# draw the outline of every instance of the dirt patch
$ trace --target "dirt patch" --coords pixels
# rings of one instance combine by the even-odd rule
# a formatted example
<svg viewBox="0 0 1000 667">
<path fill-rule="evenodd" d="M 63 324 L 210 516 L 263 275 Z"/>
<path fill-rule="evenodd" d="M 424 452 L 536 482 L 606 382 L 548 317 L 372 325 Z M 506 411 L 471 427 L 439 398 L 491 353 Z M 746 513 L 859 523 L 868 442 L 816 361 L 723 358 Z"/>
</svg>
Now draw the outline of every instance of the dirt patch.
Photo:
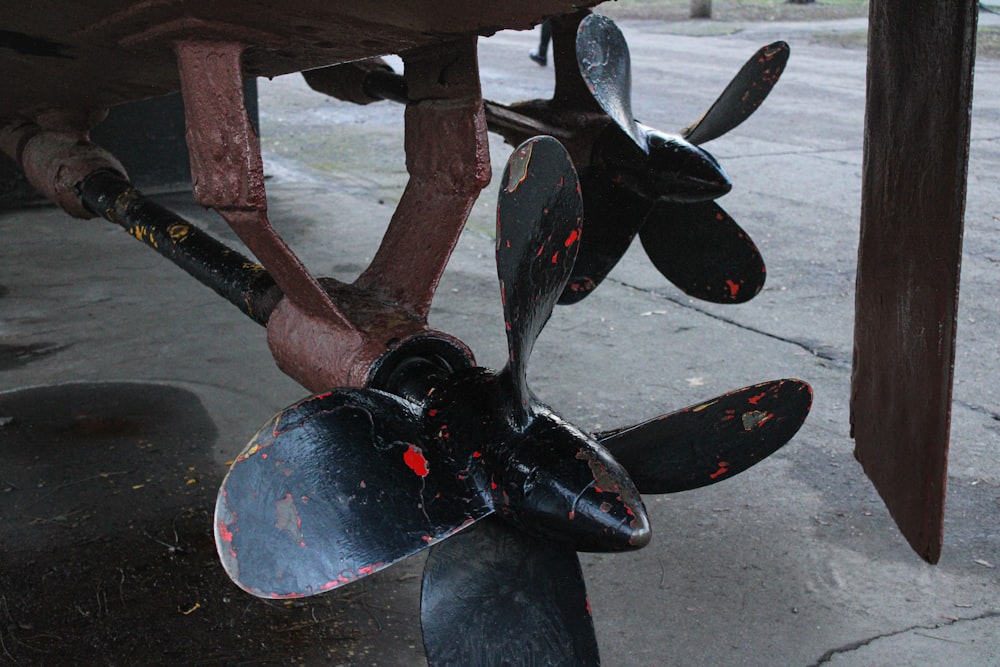
<svg viewBox="0 0 1000 667">
<path fill-rule="evenodd" d="M 836 46 L 854 49 L 867 49 L 867 31 L 863 30 L 856 31 L 837 31 L 813 33 L 809 38 L 810 42 L 827 46 Z M 988 27 L 982 27 L 978 29 L 977 40 L 977 58 L 988 58 L 993 59 L 1000 58 L 1000 28 Z"/>
</svg>

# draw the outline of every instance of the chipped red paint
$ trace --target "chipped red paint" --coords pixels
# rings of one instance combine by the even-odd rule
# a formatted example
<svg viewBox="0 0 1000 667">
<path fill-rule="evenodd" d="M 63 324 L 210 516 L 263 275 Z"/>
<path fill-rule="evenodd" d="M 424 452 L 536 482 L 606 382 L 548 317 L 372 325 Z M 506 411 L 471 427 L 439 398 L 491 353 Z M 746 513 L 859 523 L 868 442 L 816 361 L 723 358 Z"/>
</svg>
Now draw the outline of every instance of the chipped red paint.
<svg viewBox="0 0 1000 667">
<path fill-rule="evenodd" d="M 264 596 L 273 599 L 287 599 L 300 598 L 305 597 L 305 593 L 298 592 L 284 593 L 274 593 L 273 592 L 264 594 Z"/>
<path fill-rule="evenodd" d="M 429 465 L 420 448 L 411 444 L 403 455 L 404 463 L 416 474 L 421 477 L 426 477 L 429 473 Z"/>
<path fill-rule="evenodd" d="M 767 391 L 761 393 L 747 399 L 748 403 L 753 405 L 757 405 L 762 399 L 766 397 Z"/>
<path fill-rule="evenodd" d="M 736 282 L 730 279 L 727 279 L 726 283 L 729 288 L 732 297 L 736 297 L 738 294 L 740 289 L 740 285 Z"/>
<path fill-rule="evenodd" d="M 569 248 L 571 246 L 579 239 L 580 235 L 580 229 L 573 229 L 564 243 L 565 247 Z"/>
<path fill-rule="evenodd" d="M 233 533 L 225 523 L 225 522 L 219 519 L 218 524 L 218 533 L 220 537 L 223 541 L 227 543 L 231 543 L 233 539 Z"/>
<path fill-rule="evenodd" d="M 726 474 L 729 469 L 729 463 L 724 461 L 719 461 L 719 467 L 717 471 L 708 476 L 712 479 L 716 479 L 721 476 Z"/>
</svg>

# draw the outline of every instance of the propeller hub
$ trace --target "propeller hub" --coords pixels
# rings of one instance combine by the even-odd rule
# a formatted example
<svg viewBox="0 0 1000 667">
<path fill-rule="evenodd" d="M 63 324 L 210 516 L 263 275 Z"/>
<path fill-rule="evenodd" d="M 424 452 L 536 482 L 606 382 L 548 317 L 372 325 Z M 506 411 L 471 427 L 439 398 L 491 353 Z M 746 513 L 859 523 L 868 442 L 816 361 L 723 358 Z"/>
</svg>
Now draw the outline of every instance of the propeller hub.
<svg viewBox="0 0 1000 667">
<path fill-rule="evenodd" d="M 638 549 L 648 544 L 651 535 L 648 517 L 638 491 L 622 466 L 605 450 L 588 436 L 546 409 L 536 415 L 523 436 L 516 442 L 505 461 L 502 484 L 492 493 L 499 510 L 522 529 L 541 537 L 566 544 L 578 551 L 621 551 Z"/>
<path fill-rule="evenodd" d="M 647 130 L 649 152 L 646 185 L 654 192 L 661 192 L 661 198 L 679 203 L 692 203 L 717 199 L 731 191 L 732 182 L 717 160 L 705 150 L 677 136 L 673 136 L 654 130 Z"/>
<path fill-rule="evenodd" d="M 640 494 L 622 466 L 598 443 L 536 401 L 531 402 L 527 423 L 522 426 L 512 403 L 511 376 L 509 372 L 496 373 L 480 367 L 452 375 L 441 389 L 432 393 L 423 413 L 438 448 L 458 462 L 482 497 L 488 497 L 500 515 L 534 536 L 563 543 L 579 551 L 621 551 L 641 548 L 650 542 L 650 525 Z"/>
<path fill-rule="evenodd" d="M 616 126 L 610 125 L 595 143 L 592 162 L 603 169 L 613 181 L 650 200 L 660 199 L 682 203 L 690 203 L 713 200 L 728 193 L 732 187 L 730 179 L 716 159 L 707 151 L 679 137 L 644 127 L 648 153 L 642 151 Z"/>
</svg>

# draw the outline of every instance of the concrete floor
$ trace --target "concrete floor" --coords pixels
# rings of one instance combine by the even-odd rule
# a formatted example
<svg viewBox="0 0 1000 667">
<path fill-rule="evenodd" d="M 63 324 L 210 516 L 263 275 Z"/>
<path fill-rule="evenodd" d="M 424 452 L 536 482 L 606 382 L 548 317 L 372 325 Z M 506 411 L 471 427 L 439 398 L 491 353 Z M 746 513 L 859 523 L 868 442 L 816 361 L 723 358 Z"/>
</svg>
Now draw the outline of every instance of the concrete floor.
<svg viewBox="0 0 1000 667">
<path fill-rule="evenodd" d="M 651 546 L 631 554 L 581 556 L 603 658 L 606 665 L 1000 665 L 1000 386 L 1000 306 L 993 287 L 1000 258 L 1000 61 L 984 60 L 977 65 L 945 543 L 941 564 L 929 567 L 908 549 L 852 456 L 848 410 L 862 153 L 865 53 L 815 44 L 814 32 L 858 27 L 852 22 L 823 25 L 622 23 L 633 57 L 636 116 L 650 126 L 676 131 L 698 117 L 756 47 L 780 37 L 792 45 L 792 59 L 780 84 L 752 120 L 708 146 L 734 180 L 734 190 L 721 202 L 758 243 L 768 263 L 768 286 L 749 304 L 727 307 L 693 302 L 666 283 L 636 246 L 595 294 L 577 306 L 557 309 L 532 357 L 531 385 L 543 400 L 586 431 L 633 423 L 748 384 L 781 377 L 804 378 L 815 390 L 814 411 L 796 439 L 769 460 L 729 482 L 684 494 L 646 498 L 655 534 Z M 331 595 L 281 604 L 249 598 L 229 582 L 216 560 L 210 526 L 215 493 L 227 464 L 268 416 L 306 394 L 273 366 L 261 328 L 109 223 L 74 221 L 49 207 L 0 212 L 0 552 L 0 664 L 275 664 L 420 665 L 422 653 L 418 618 L 419 556 Z M 402 156 L 402 109 L 388 103 L 360 108 L 322 98 L 293 75 L 260 84 L 261 118 L 272 220 L 315 273 L 351 279 L 367 264 L 406 180 Z M 431 324 L 468 342 L 482 366 L 499 367 L 507 356 L 493 261 L 494 184 L 478 203 L 435 300 Z M 535 35 L 503 32 L 480 43 L 484 94 L 501 102 L 548 95 L 553 73 L 527 60 Z M 189 194 L 161 199 L 217 236 L 235 243 L 224 223 L 192 205 Z M 496 180 L 511 148 L 491 139 Z"/>
</svg>

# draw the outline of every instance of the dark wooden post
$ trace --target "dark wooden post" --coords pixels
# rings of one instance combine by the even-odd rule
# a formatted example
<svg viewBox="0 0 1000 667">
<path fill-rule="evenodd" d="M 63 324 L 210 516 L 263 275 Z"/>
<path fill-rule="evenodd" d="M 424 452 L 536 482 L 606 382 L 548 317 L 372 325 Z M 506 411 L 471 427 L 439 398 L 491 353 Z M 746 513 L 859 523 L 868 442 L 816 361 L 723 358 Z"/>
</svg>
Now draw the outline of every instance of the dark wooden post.
<svg viewBox="0 0 1000 667">
<path fill-rule="evenodd" d="M 965 200 L 977 10 L 976 0 L 872 0 L 870 5 L 865 149 L 851 402 L 851 421 L 857 456 L 909 543 L 927 562 L 937 562 L 941 552 L 959 275 Z"/>
<path fill-rule="evenodd" d="M 711 18 L 711 0 L 691 0 L 690 18 Z"/>
</svg>

